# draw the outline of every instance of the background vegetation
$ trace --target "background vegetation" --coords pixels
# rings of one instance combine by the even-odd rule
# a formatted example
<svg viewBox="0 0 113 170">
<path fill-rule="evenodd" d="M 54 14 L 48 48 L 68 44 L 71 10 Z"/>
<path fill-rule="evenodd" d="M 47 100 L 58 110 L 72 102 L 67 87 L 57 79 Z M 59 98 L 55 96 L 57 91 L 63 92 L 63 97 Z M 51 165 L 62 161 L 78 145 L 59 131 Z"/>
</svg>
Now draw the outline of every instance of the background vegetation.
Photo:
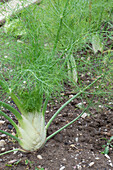
<svg viewBox="0 0 113 170">
<path fill-rule="evenodd" d="M 13 18 L 8 18 L 6 24 L 0 28 L 0 46 L 2 46 L 0 53 L 0 68 L 1 66 L 0 78 L 5 82 L 7 82 L 7 86 L 17 93 L 23 102 L 27 100 L 27 106 L 36 107 L 37 99 L 38 101 L 37 92 L 41 95 L 47 95 L 53 93 L 57 95 L 64 89 L 64 83 L 71 85 L 73 93 L 77 92 L 87 85 L 100 75 L 106 73 L 103 79 L 89 92 L 83 94 L 80 99 L 83 102 L 84 97 L 88 103 L 91 96 L 94 95 L 96 101 L 95 105 L 104 104 L 108 106 L 112 100 L 112 96 L 113 58 L 113 3 L 111 0 L 96 1 L 86 0 L 49 0 L 47 1 L 43 0 L 40 5 L 32 5 L 18 14 Z M 1 89 L 1 98 L 7 100 L 2 96 L 6 94 Z M 32 104 L 32 100 L 35 105 Z"/>
</svg>

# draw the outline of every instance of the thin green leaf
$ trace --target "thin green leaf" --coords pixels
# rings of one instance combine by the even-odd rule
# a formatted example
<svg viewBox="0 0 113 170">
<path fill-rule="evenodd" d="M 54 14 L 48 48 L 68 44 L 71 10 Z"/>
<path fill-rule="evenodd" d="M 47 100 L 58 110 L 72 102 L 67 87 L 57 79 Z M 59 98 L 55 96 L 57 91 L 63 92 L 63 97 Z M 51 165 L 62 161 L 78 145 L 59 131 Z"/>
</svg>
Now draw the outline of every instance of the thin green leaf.
<svg viewBox="0 0 113 170">
<path fill-rule="evenodd" d="M 109 152 L 109 146 L 106 146 L 104 152 L 104 154 L 108 154 Z"/>
<path fill-rule="evenodd" d="M 0 101 L 0 106 L 2 106 L 10 111 L 15 115 L 18 120 L 21 120 L 22 118 L 19 112 L 11 106 L 10 105 Z"/>
<path fill-rule="evenodd" d="M 44 103 L 44 105 L 42 111 L 43 115 L 44 115 L 46 110 L 49 98 L 50 97 L 47 97 Z"/>
<path fill-rule="evenodd" d="M 110 143 L 113 139 L 113 136 L 112 136 L 109 141 Z"/>
<path fill-rule="evenodd" d="M 15 122 L 8 116 L 4 113 L 5 112 L 0 111 L 0 114 L 6 118 L 14 127 L 16 130 L 17 132 L 18 130 L 18 128 Z"/>
<path fill-rule="evenodd" d="M 0 131 L 0 132 L 7 135 L 8 136 L 9 136 L 15 140 L 19 142 L 20 140 L 15 136 L 5 131 L 1 130 Z"/>
<path fill-rule="evenodd" d="M 16 95 L 12 92 L 10 92 L 11 97 L 20 111 L 22 114 L 25 114 L 25 112 L 23 108 L 22 104 Z"/>
</svg>

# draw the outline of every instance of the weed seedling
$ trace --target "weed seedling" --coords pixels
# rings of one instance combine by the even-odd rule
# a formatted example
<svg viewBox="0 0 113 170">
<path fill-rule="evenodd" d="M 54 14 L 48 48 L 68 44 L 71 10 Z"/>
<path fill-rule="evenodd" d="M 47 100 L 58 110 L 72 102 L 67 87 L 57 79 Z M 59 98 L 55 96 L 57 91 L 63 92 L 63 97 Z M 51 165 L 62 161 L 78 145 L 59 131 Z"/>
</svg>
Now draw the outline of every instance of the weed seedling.
<svg viewBox="0 0 113 170">
<path fill-rule="evenodd" d="M 105 148 L 103 152 L 100 153 L 105 154 L 109 154 L 110 147 L 112 147 L 113 149 L 113 136 L 108 140 L 106 145 L 102 145 L 102 148 Z M 107 140 L 106 138 L 105 140 Z"/>
</svg>

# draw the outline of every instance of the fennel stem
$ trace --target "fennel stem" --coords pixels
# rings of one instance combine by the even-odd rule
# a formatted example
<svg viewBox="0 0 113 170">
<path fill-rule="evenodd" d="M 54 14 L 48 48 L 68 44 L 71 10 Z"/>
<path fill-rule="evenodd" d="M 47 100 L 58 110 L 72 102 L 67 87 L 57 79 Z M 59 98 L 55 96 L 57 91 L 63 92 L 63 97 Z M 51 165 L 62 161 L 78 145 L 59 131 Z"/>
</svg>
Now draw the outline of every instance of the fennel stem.
<svg viewBox="0 0 113 170">
<path fill-rule="evenodd" d="M 88 104 L 87 108 L 85 108 L 83 112 L 77 117 L 73 120 L 61 128 L 59 129 L 55 132 L 46 138 L 46 142 L 58 133 L 73 123 L 80 118 L 89 107 L 89 106 Z"/>
<path fill-rule="evenodd" d="M 4 113 L 5 112 L 0 111 L 0 114 L 6 118 L 14 127 L 16 130 L 17 132 L 18 130 L 18 128 L 15 122 L 8 116 Z"/>
<path fill-rule="evenodd" d="M 0 131 L 0 132 L 9 136 L 15 140 L 19 142 L 20 142 L 20 139 L 19 139 L 15 136 L 5 131 L 1 130 Z"/>
<path fill-rule="evenodd" d="M 18 120 L 21 120 L 22 118 L 22 117 L 18 111 L 8 104 L 5 103 L 0 101 L 0 106 L 2 106 L 10 111 L 15 115 Z"/>
<path fill-rule="evenodd" d="M 104 75 L 102 75 L 100 76 L 90 84 L 82 90 L 75 95 L 65 103 L 62 105 L 52 117 L 49 121 L 46 126 L 46 131 L 52 122 L 63 108 L 67 105 L 74 99 L 84 92 L 84 91 L 88 89 L 96 82 Z"/>
</svg>

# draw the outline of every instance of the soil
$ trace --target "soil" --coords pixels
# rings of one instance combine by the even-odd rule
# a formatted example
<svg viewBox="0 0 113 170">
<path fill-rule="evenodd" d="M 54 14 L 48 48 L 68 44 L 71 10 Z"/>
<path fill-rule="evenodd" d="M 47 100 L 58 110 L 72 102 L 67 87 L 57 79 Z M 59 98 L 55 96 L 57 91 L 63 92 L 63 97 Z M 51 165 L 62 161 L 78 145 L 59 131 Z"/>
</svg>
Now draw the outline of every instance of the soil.
<svg viewBox="0 0 113 170">
<path fill-rule="evenodd" d="M 87 114 L 87 116 L 81 118 L 77 121 L 62 131 L 47 142 L 43 148 L 35 152 L 29 153 L 20 152 L 20 151 L 16 152 L 12 152 L 4 155 L 0 157 L 0 169 L 9 170 L 24 170 L 28 169 L 33 170 L 39 169 L 50 170 L 81 170 L 83 169 L 86 170 L 90 169 L 95 170 L 108 170 L 113 169 L 113 150 L 111 147 L 109 151 L 109 156 L 103 155 L 101 152 L 105 150 L 101 147 L 107 143 L 105 139 L 109 140 L 113 133 L 113 112 L 112 108 L 108 108 L 100 106 L 100 110 L 94 109 L 95 108 L 90 109 L 91 114 Z M 79 102 L 80 104 L 80 99 L 74 99 L 67 107 L 66 106 L 53 122 L 49 128 L 47 133 L 47 137 L 49 135 L 64 125 L 72 120 L 80 114 L 83 111 L 77 107 L 76 107 Z M 54 104 L 49 102 L 46 115 L 46 123 L 57 109 L 66 101 L 67 101 L 67 97 L 72 97 L 67 93 L 61 93 L 62 96 L 59 101 L 55 99 Z M 18 143 L 10 139 L 6 136 L 4 137 L 0 134 L 0 138 L 6 142 L 6 144 L 0 148 L 2 152 L 10 150 L 19 147 Z M 5 122 L 1 129 L 6 130 L 11 133 L 14 133 L 14 130 L 7 120 L 6 121 L 2 116 L 2 120 L 5 120 Z M 7 114 L 11 117 L 16 121 L 14 116 L 6 110 Z M 83 105 L 88 105 L 85 101 Z"/>
</svg>

